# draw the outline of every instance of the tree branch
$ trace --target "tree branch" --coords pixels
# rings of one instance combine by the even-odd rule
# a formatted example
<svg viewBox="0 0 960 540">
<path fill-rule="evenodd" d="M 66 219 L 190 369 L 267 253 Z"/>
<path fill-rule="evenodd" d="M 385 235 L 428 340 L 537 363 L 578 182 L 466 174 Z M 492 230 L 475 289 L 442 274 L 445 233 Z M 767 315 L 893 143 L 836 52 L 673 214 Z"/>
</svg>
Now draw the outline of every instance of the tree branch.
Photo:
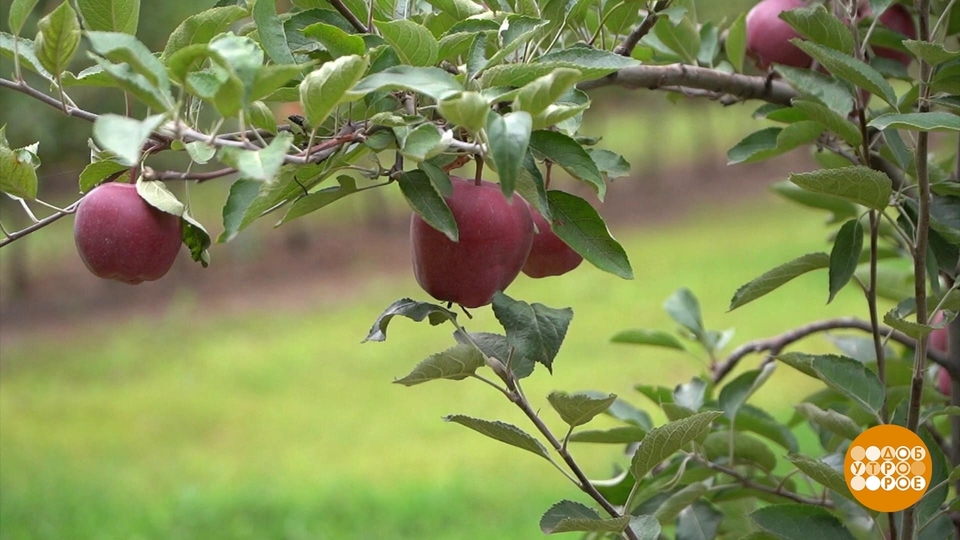
<svg viewBox="0 0 960 540">
<path fill-rule="evenodd" d="M 66 208 L 38 221 L 27 227 L 12 233 L 7 234 L 0 242 L 0 248 L 5 246 L 35 231 L 45 227 L 70 214 L 75 213 L 80 201 L 78 200 Z"/>
<path fill-rule="evenodd" d="M 354 26 L 360 33 L 370 33 L 370 30 L 361 22 L 357 16 L 353 14 L 341 0 L 328 0 L 329 3 Z"/>
<path fill-rule="evenodd" d="M 25 94 L 70 116 L 82 119 L 91 122 L 95 122 L 99 115 L 67 104 L 55 98 L 37 90 L 22 81 L 16 82 L 4 78 L 0 78 L 0 87 L 7 88 Z"/>
<path fill-rule="evenodd" d="M 844 317 L 814 322 L 791 330 L 770 338 L 752 341 L 738 347 L 722 362 L 715 367 L 713 374 L 714 383 L 718 383 L 734 369 L 741 359 L 751 353 L 768 352 L 768 358 L 772 358 L 779 354 L 786 346 L 814 334 L 831 330 L 846 329 L 853 329 L 873 333 L 873 327 L 869 322 L 851 317 Z M 945 369 L 960 380 L 960 366 L 953 366 L 948 360 L 947 355 L 929 349 L 926 356 L 932 361 Z M 888 335 L 891 340 L 912 348 L 916 348 L 916 340 L 898 331 L 881 326 L 878 329 L 881 334 Z"/>
<path fill-rule="evenodd" d="M 817 499 L 808 497 L 783 489 L 782 486 L 776 488 L 756 482 L 733 469 L 726 467 L 698 457 L 699 461 L 709 468 L 732 477 L 743 486 L 775 495 L 798 503 L 829 508 L 835 507 L 832 502 L 826 499 Z"/>
<path fill-rule="evenodd" d="M 730 95 L 743 99 L 757 99 L 780 105 L 789 106 L 792 99 L 800 95 L 784 82 L 763 77 L 721 72 L 713 69 L 681 64 L 670 64 L 661 66 L 643 65 L 624 68 L 608 76 L 578 84 L 578 89 L 587 90 L 609 86 L 620 86 L 632 89 L 642 88 L 655 89 L 666 87 L 683 87 Z"/>
<path fill-rule="evenodd" d="M 641 23 L 628 34 L 621 43 L 612 51 L 616 54 L 629 57 L 638 43 L 653 27 L 659 18 L 659 12 L 669 7 L 671 0 L 660 0 L 654 6 Z"/>
</svg>

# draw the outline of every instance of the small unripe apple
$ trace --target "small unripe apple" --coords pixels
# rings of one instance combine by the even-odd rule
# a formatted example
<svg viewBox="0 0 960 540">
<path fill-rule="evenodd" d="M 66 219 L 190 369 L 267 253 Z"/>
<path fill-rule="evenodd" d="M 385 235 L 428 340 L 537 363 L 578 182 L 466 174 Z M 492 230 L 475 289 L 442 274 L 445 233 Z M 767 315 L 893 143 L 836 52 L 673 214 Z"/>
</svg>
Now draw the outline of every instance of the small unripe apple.
<svg viewBox="0 0 960 540">
<path fill-rule="evenodd" d="M 532 278 L 539 278 L 562 275 L 574 269 L 581 264 L 583 258 L 571 248 L 552 231 L 551 224 L 536 209 L 531 208 L 533 220 L 539 232 L 534 235 L 531 251 L 522 269 L 523 273 Z"/>
<path fill-rule="evenodd" d="M 173 265 L 181 245 L 181 222 L 180 217 L 162 211 L 148 204 L 138 193 L 135 185 L 111 182 L 97 187 L 83 197 L 77 209 L 74 225 L 74 236 L 79 255 L 89 270 L 96 276 L 132 284 L 156 280 L 164 276 Z"/>
<path fill-rule="evenodd" d="M 908 39 L 916 39 L 917 31 L 913 18 L 909 10 L 903 4 L 894 4 L 885 10 L 878 18 L 879 24 L 904 36 Z M 877 56 L 898 61 L 906 67 L 910 65 L 913 57 L 909 54 L 901 51 L 883 47 L 875 47 L 874 52 Z M 860 19 L 873 15 L 868 3 L 864 3 L 859 12 Z"/>
<path fill-rule="evenodd" d="M 534 234 L 533 222 L 528 204 L 516 193 L 509 202 L 497 184 L 483 181 L 479 184 L 452 176 L 453 194 L 445 199 L 456 221 L 459 232 L 459 242 L 454 242 L 414 213 L 411 219 L 411 246 L 414 274 L 420 286 L 435 299 L 456 303 L 468 308 L 475 308 L 491 303 L 494 294 L 507 288 L 519 274 L 530 252 Z"/>
<path fill-rule="evenodd" d="M 812 58 L 788 40 L 801 37 L 790 25 L 779 17 L 780 13 L 807 6 L 802 0 L 762 0 L 749 11 L 746 18 L 747 52 L 756 62 L 759 68 L 765 69 L 774 63 L 803 68 L 810 67 Z"/>
</svg>

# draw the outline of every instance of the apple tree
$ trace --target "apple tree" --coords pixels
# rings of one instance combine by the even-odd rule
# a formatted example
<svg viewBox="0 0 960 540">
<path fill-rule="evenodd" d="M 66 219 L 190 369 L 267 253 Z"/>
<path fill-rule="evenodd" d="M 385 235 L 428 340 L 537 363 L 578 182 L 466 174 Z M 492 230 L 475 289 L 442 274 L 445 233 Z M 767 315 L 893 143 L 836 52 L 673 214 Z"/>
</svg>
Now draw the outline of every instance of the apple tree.
<svg viewBox="0 0 960 540">
<path fill-rule="evenodd" d="M 42 145 L 0 130 L 0 188 L 31 219 L 28 227 L 2 231 L 1 248 L 72 213 L 78 254 L 96 276 L 134 283 L 162 278 L 184 244 L 193 260 L 207 266 L 217 243 L 229 242 L 260 218 L 281 225 L 367 191 L 399 189 L 411 209 L 413 273 L 425 296 L 395 301 L 376 319 L 365 341 L 385 341 L 389 324 L 398 316 L 452 331 L 450 347 L 423 360 L 396 383 L 409 386 L 439 380 L 485 384 L 523 411 L 529 427 L 454 414 L 445 419 L 548 461 L 593 504 L 563 499 L 543 513 L 543 533 L 580 532 L 591 538 L 853 538 L 943 539 L 960 532 L 960 321 L 960 150 L 960 11 L 955 0 L 764 0 L 716 21 L 699 18 L 697 0 L 291 0 L 224 0 L 183 20 L 156 52 L 135 37 L 150 9 L 136 0 L 67 0 L 45 11 L 36 0 L 13 0 L 0 47 L 14 69 L 0 75 L 2 95 L 25 94 L 58 113 L 89 122 L 90 162 L 79 176 L 77 201 L 62 208 L 36 198 Z M 630 261 L 593 206 L 606 197 L 610 179 L 628 174 L 628 162 L 579 130 L 594 89 L 611 86 L 669 92 L 673 97 L 747 106 L 766 124 L 728 150 L 729 165 L 757 162 L 806 146 L 821 166 L 771 185 L 782 197 L 830 215 L 824 252 L 802 253 L 732 291 L 731 311 L 767 295 L 800 274 L 821 272 L 829 300 L 846 286 L 863 292 L 863 315 L 804 322 L 780 335 L 731 347 L 733 333 L 708 327 L 694 292 L 682 286 L 662 304 L 677 329 L 624 329 L 613 341 L 704 353 L 711 360 L 702 374 L 673 388 L 638 385 L 669 420 L 658 426 L 626 397 L 597 391 L 553 391 L 546 400 L 568 429 L 551 432 L 522 389 L 525 377 L 549 376 L 575 310 L 512 297 L 505 292 L 520 272 L 541 279 L 575 270 L 582 261 L 628 280 L 633 276 Z M 931 452 L 931 482 L 919 502 L 898 512 L 878 512 L 859 503 L 844 480 L 844 452 L 863 430 L 881 424 L 898 424 L 919 435 Z M 773 377 L 811 377 L 823 383 L 785 423 L 750 402 L 751 395 Z M 232 182 L 215 239 L 165 184 L 209 181 Z M 581 444 L 618 444 L 628 449 L 630 466 L 611 479 L 588 479 L 574 454 Z M 125 97 L 125 114 L 91 110 L 70 95 L 83 86 Z M 797 343 L 830 330 L 848 330 L 835 355 L 807 354 Z M 551 176 L 561 171 L 592 189 L 593 201 L 551 186 Z M 489 306 L 501 328 L 474 328 L 468 310 Z M 795 431 L 810 427 L 818 448 L 802 452 Z M 621 423 L 611 430 L 584 427 L 602 413 Z M 278 122 L 276 112 L 291 104 L 303 111 Z M 473 177 L 450 175 L 470 163 Z M 33 12 L 39 19 L 34 33 L 26 24 Z"/>
</svg>

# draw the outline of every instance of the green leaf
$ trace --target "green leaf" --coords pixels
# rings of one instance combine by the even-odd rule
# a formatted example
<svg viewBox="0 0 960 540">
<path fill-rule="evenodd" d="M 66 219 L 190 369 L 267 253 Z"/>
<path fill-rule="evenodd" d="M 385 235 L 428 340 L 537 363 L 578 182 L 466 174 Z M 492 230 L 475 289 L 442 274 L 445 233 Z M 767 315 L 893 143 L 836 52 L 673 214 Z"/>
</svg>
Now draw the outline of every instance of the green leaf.
<svg viewBox="0 0 960 540">
<path fill-rule="evenodd" d="M 606 184 L 596 164 L 579 143 L 566 135 L 558 132 L 542 130 L 532 131 L 530 138 L 530 148 L 542 159 L 549 159 L 560 166 L 572 176 L 589 184 L 596 190 L 598 199 L 603 200 L 606 192 Z"/>
<path fill-rule="evenodd" d="M 658 540 L 661 536 L 661 526 L 656 517 L 650 515 L 632 516 L 629 526 L 639 540 Z"/>
<path fill-rule="evenodd" d="M 395 130 L 401 140 L 400 149 L 403 155 L 415 161 L 420 162 L 437 155 L 447 149 L 452 138 L 452 132 L 441 133 L 433 123 L 424 123 L 411 130 L 401 137 L 399 136 L 405 129 Z"/>
<path fill-rule="evenodd" d="M 514 14 L 508 14 L 500 28 L 501 47 L 479 68 L 477 73 L 501 63 L 506 58 L 531 41 L 549 22 L 540 19 Z"/>
<path fill-rule="evenodd" d="M 438 101 L 452 94 L 463 91 L 463 87 L 450 73 L 438 68 L 421 68 L 410 66 L 395 66 L 364 78 L 353 88 L 352 93 L 361 95 L 378 90 L 393 89 L 400 89 L 413 91 L 432 98 Z"/>
<path fill-rule="evenodd" d="M 35 152 L 38 143 L 29 148 L 12 149 L 7 146 L 5 136 L 0 141 L 0 191 L 18 197 L 31 200 L 36 198 L 38 187 L 38 178 L 36 172 L 36 167 L 39 161 L 36 157 Z"/>
<path fill-rule="evenodd" d="M 233 182 L 222 212 L 224 230 L 217 239 L 220 244 L 232 240 L 245 225 L 244 220 L 247 210 L 260 193 L 262 182 L 243 179 Z"/>
<path fill-rule="evenodd" d="M 822 381 L 832 388 L 845 395 L 860 405 L 868 412 L 878 413 L 883 404 L 885 396 L 885 390 L 877 375 L 861 363 L 848 357 L 831 355 L 814 357 L 812 367 Z"/>
<path fill-rule="evenodd" d="M 602 398 L 596 398 L 586 394 L 569 394 L 565 392 L 555 391 L 548 395 L 548 401 L 566 423 L 572 427 L 583 425 L 591 421 L 594 417 L 608 409 L 618 397 L 614 393 Z"/>
<path fill-rule="evenodd" d="M 510 196 L 514 190 L 523 165 L 524 158 L 527 154 L 531 132 L 532 119 L 527 112 L 515 112 L 502 116 L 492 112 L 486 118 L 487 123 L 486 130 L 489 143 L 489 150 L 499 176 L 502 191 L 506 196 Z"/>
<path fill-rule="evenodd" d="M 35 42 L 35 52 L 40 63 L 47 71 L 56 76 L 66 70 L 79 45 L 81 34 L 81 29 L 76 13 L 70 5 L 69 0 L 65 0 L 62 4 L 38 22 L 38 32 Z"/>
<path fill-rule="evenodd" d="M 453 194 L 453 189 L 449 174 L 439 167 L 427 161 L 423 161 L 418 164 L 419 169 L 426 173 L 434 187 L 441 196 L 448 197 Z"/>
<path fill-rule="evenodd" d="M 8 23 L 13 34 L 18 35 L 30 14 L 33 10 L 38 2 L 38 0 L 13 0 L 9 6 Z"/>
<path fill-rule="evenodd" d="M 341 175 L 337 177 L 338 186 L 325 188 L 311 193 L 296 200 L 279 224 L 283 224 L 318 210 L 335 202 L 347 196 L 358 192 L 356 181 L 353 177 L 345 175 Z"/>
<path fill-rule="evenodd" d="M 171 55 L 181 49 L 193 44 L 209 43 L 215 36 L 227 30 L 231 24 L 245 17 L 249 14 L 247 10 L 237 5 L 231 5 L 220 7 L 215 7 L 186 18 L 172 33 L 168 39 L 160 58 L 165 64 Z"/>
<path fill-rule="evenodd" d="M 643 478 L 650 471 L 664 460 L 683 448 L 689 443 L 706 434 L 712 422 L 723 414 L 719 411 L 708 411 L 692 415 L 683 419 L 672 422 L 651 430 L 644 438 L 632 459 L 630 470 L 637 479 Z"/>
<path fill-rule="evenodd" d="M 828 12 L 824 6 L 816 5 L 811 7 L 788 10 L 780 12 L 780 18 L 785 21 L 804 37 L 813 42 L 848 55 L 852 55 L 855 45 L 853 36 L 850 30 L 839 18 Z"/>
<path fill-rule="evenodd" d="M 526 67 L 530 67 L 550 63 L 557 67 L 569 67 L 579 70 L 584 80 L 599 78 L 624 68 L 640 65 L 638 60 L 580 44 L 569 47 L 556 50 L 539 57 L 535 62 Z"/>
<path fill-rule="evenodd" d="M 433 327 L 448 321 L 456 321 L 456 313 L 435 304 L 415 301 L 405 297 L 393 303 L 384 310 L 374 323 L 363 342 L 372 341 L 382 342 L 386 340 L 386 331 L 391 320 L 397 316 L 402 316 L 419 323 L 427 318 Z"/>
<path fill-rule="evenodd" d="M 788 125 L 784 128 L 774 127 L 766 128 L 755 132 L 749 135 L 728 151 L 728 165 L 759 162 L 782 154 L 817 139 L 823 131 L 823 127 L 817 122 L 811 121 L 800 121 Z"/>
<path fill-rule="evenodd" d="M 484 366 L 483 354 L 474 347 L 461 344 L 430 356 L 421 362 L 405 377 L 395 380 L 394 383 L 406 386 L 412 386 L 433 380 L 443 379 L 450 380 L 463 380 L 474 374 L 476 370 Z"/>
<path fill-rule="evenodd" d="M 720 525 L 724 518 L 723 512 L 711 503 L 701 499 L 691 506 L 683 510 L 680 514 L 677 527 L 677 540 L 711 540 L 715 538 L 718 532 Z"/>
<path fill-rule="evenodd" d="M 802 112 L 810 119 L 815 121 L 838 135 L 852 147 L 858 147 L 862 141 L 862 135 L 859 127 L 854 124 L 843 116 L 824 105 L 810 100 L 800 99 L 795 99 L 793 102 L 793 107 Z"/>
<path fill-rule="evenodd" d="M 734 21 L 729 28 L 725 42 L 725 49 L 727 58 L 734 67 L 737 72 L 742 72 L 746 49 L 746 17 L 745 13 L 741 13 Z"/>
<path fill-rule="evenodd" d="M 444 200 L 433 185 L 428 175 L 422 171 L 417 170 L 404 172 L 399 179 L 400 188 L 405 198 L 413 210 L 435 229 L 441 232 L 454 242 L 459 241 L 459 233 L 457 223 L 452 213 Z"/>
<path fill-rule="evenodd" d="M 522 87 L 516 95 L 513 107 L 514 111 L 526 111 L 533 116 L 545 110 L 548 106 L 553 104 L 579 81 L 582 75 L 578 70 L 567 68 L 558 68 L 549 74 L 538 78 Z"/>
<path fill-rule="evenodd" d="M 190 251 L 192 260 L 196 262 L 200 262 L 202 267 L 207 268 L 211 259 L 208 250 L 211 244 L 211 237 L 204 227 L 188 213 L 185 208 L 181 217 L 182 229 L 182 243 L 186 245 Z"/>
<path fill-rule="evenodd" d="M 602 519 L 596 511 L 580 503 L 567 500 L 563 500 L 555 504 L 541 517 L 540 524 L 541 531 L 546 534 L 553 534 L 567 532 L 599 532 L 619 533 L 625 529 L 630 520 L 630 515 L 614 518 Z"/>
<path fill-rule="evenodd" d="M 593 207 L 580 197 L 558 190 L 551 190 L 547 192 L 553 232 L 586 260 L 598 268 L 624 279 L 633 279 L 633 271 L 626 253 L 622 246 L 613 238 L 602 219 Z"/>
<path fill-rule="evenodd" d="M 855 538 L 837 517 L 827 510 L 817 506 L 797 504 L 783 504 L 766 506 L 755 511 L 750 515 L 751 519 L 764 530 L 773 534 L 782 540 L 809 540 L 812 531 L 816 531 L 817 537 L 824 540 L 855 540 Z"/>
<path fill-rule="evenodd" d="M 548 307 L 538 303 L 531 304 L 513 299 L 501 292 L 497 292 L 493 298 L 493 311 L 497 319 L 505 329 L 508 341 L 523 357 L 531 359 L 544 365 L 552 372 L 552 364 L 566 335 L 567 330 L 573 315 L 573 310 L 569 308 L 557 309 Z"/>
<path fill-rule="evenodd" d="M 683 510 L 701 498 L 708 493 L 708 488 L 703 482 L 695 482 L 684 487 L 678 491 L 670 495 L 659 507 L 653 515 L 662 525 L 669 525 L 678 517 Z"/>
<path fill-rule="evenodd" d="M 302 31 L 305 36 L 317 39 L 327 50 L 335 58 L 352 55 L 363 55 L 367 49 L 362 37 L 353 34 L 349 34 L 339 27 L 321 22 L 307 26 Z"/>
<path fill-rule="evenodd" d="M 454 332 L 454 339 L 459 343 L 477 347 L 489 358 L 494 358 L 502 362 L 519 380 L 532 374 L 535 368 L 535 362 L 531 359 L 525 358 L 508 344 L 506 336 L 498 334 L 482 332 L 474 332 L 468 333 L 469 339 L 465 338 L 463 333 L 458 330 Z"/>
<path fill-rule="evenodd" d="M 869 122 L 868 126 L 883 130 L 890 128 L 895 129 L 904 129 L 914 131 L 960 131 L 960 116 L 945 112 L 934 111 L 930 112 L 895 114 L 885 114 L 877 117 Z"/>
<path fill-rule="evenodd" d="M 663 308 L 673 320 L 688 330 L 701 340 L 705 334 L 699 302 L 694 294 L 688 288 L 681 288 L 674 292 L 664 303 Z"/>
<path fill-rule="evenodd" d="M 264 182 L 270 182 L 274 180 L 279 172 L 287 152 L 293 141 L 293 137 L 291 133 L 284 132 L 273 139 L 268 146 L 260 150 L 255 151 L 223 146 L 219 152 L 220 161 L 238 170 L 243 178 L 257 180 Z"/>
<path fill-rule="evenodd" d="M 846 439 L 852 440 L 859 436 L 863 431 L 859 425 L 847 416 L 833 410 L 827 409 L 823 409 L 812 403 L 801 403 L 794 406 L 798 413 L 811 422 L 826 430 Z"/>
<path fill-rule="evenodd" d="M 777 460 L 776 456 L 766 443 L 744 432 L 739 431 L 720 430 L 709 433 L 703 443 L 703 448 L 707 458 L 713 462 L 728 462 L 732 448 L 734 462 L 727 466 L 735 466 L 740 464 L 753 466 L 770 473 L 777 467 Z"/>
<path fill-rule="evenodd" d="M 79 189 L 82 194 L 88 192 L 105 179 L 115 174 L 129 169 L 129 166 L 125 165 L 114 160 L 104 160 L 90 163 L 84 169 L 79 176 Z M 6 175 L 0 175 L 1 179 Z"/>
<path fill-rule="evenodd" d="M 840 197 L 876 210 L 884 210 L 888 205 L 892 190 L 892 182 L 884 173 L 862 166 L 852 166 L 843 168 L 818 170 L 809 172 L 791 174 L 789 180 L 800 187 L 814 193 L 822 193 Z"/>
<path fill-rule="evenodd" d="M 763 410 L 745 403 L 739 410 L 735 422 L 735 426 L 738 431 L 750 431 L 780 445 L 791 452 L 796 452 L 799 447 L 796 438 L 788 427 L 779 422 Z"/>
<path fill-rule="evenodd" d="M 470 0 L 427 0 L 430 5 L 449 15 L 454 19 L 458 21 L 465 21 L 471 16 L 480 14 L 486 11 L 484 7 Z"/>
<path fill-rule="evenodd" d="M 296 64 L 287 40 L 283 24 L 276 10 L 276 2 L 272 0 L 259 0 L 253 4 L 252 15 L 262 47 L 272 61 L 277 64 Z"/>
<path fill-rule="evenodd" d="M 201 141 L 196 141 L 184 145 L 186 150 L 192 161 L 199 164 L 205 164 L 216 155 L 216 147 L 213 146 Z"/>
<path fill-rule="evenodd" d="M 97 32 L 91 31 L 86 33 L 91 49 L 106 59 L 95 57 L 97 64 L 126 90 L 132 93 L 152 107 L 162 111 L 173 106 L 175 101 L 170 92 L 170 85 L 166 68 L 150 51 L 145 45 L 129 34 L 110 32 Z"/>
<path fill-rule="evenodd" d="M 809 457 L 801 455 L 793 455 L 786 458 L 801 471 L 812 479 L 825 487 L 838 493 L 842 496 L 851 500 L 855 500 L 847 485 L 843 474 L 822 461 L 813 459 Z"/>
<path fill-rule="evenodd" d="M 844 199 L 832 195 L 810 192 L 784 179 L 771 185 L 771 189 L 785 198 L 808 207 L 829 211 L 832 215 L 829 222 L 834 223 L 841 220 L 857 216 L 859 212 L 856 205 Z"/>
<path fill-rule="evenodd" d="M 697 53 L 700 48 L 700 36 L 696 26 L 689 17 L 684 17 L 679 24 L 673 24 L 669 18 L 661 17 L 654 26 L 653 32 L 658 39 L 672 51 L 676 53 L 688 64 L 697 65 Z"/>
<path fill-rule="evenodd" d="M 611 444 L 625 444 L 635 442 L 640 442 L 648 431 L 638 426 L 622 426 L 604 430 L 585 430 L 574 432 L 569 439 L 572 442 Z"/>
<path fill-rule="evenodd" d="M 367 58 L 355 55 L 341 57 L 324 64 L 318 69 L 307 75 L 300 85 L 300 100 L 307 120 L 311 126 L 320 126 L 336 108 L 339 103 L 353 100 L 354 96 L 348 96 L 347 92 L 360 80 L 367 68 Z"/>
<path fill-rule="evenodd" d="M 443 418 L 445 421 L 457 423 L 465 426 L 491 438 L 530 452 L 549 460 L 549 455 L 545 447 L 535 438 L 513 425 L 498 421 L 491 421 L 473 418 L 462 415 L 450 415 Z"/>
<path fill-rule="evenodd" d="M 896 307 L 885 313 L 883 320 L 886 324 L 916 339 L 920 339 L 934 331 L 945 328 L 948 323 L 942 320 L 939 324 L 920 324 L 906 319 L 899 313 Z"/>
<path fill-rule="evenodd" d="M 490 112 L 490 106 L 482 95 L 476 92 L 463 92 L 442 100 L 438 104 L 439 112 L 448 120 L 455 125 L 465 128 L 468 132 L 475 134 L 487 124 L 487 117 Z"/>
<path fill-rule="evenodd" d="M 760 369 L 748 371 L 741 374 L 722 388 L 718 397 L 719 404 L 725 416 L 731 420 L 735 419 L 740 408 L 749 398 L 772 374 L 776 364 L 770 363 Z"/>
<path fill-rule="evenodd" d="M 178 216 L 182 216 L 186 209 L 183 203 L 178 200 L 161 181 L 145 181 L 141 179 L 136 182 L 136 188 L 138 193 L 147 203 L 161 211 Z"/>
<path fill-rule="evenodd" d="M 610 181 L 614 179 L 627 176 L 630 172 L 630 164 L 625 160 L 623 156 L 609 150 L 603 149 L 590 148 L 586 151 L 592 158 L 603 175 Z"/>
<path fill-rule="evenodd" d="M 914 40 L 903 40 L 902 43 L 907 49 L 914 53 L 917 58 L 925 60 L 933 66 L 955 60 L 960 59 L 960 51 L 948 51 L 942 43 L 920 41 Z"/>
<path fill-rule="evenodd" d="M 829 292 L 828 303 L 832 302 L 835 296 L 849 281 L 855 273 L 863 246 L 863 229 L 858 219 L 851 219 L 842 226 L 837 234 L 830 256 L 829 271 Z"/>
<path fill-rule="evenodd" d="M 830 257 L 825 253 L 818 252 L 807 254 L 770 270 L 741 287 L 734 295 L 728 310 L 733 310 L 761 297 L 771 292 L 795 278 L 808 272 L 829 266 Z"/>
<path fill-rule="evenodd" d="M 245 113 L 246 118 L 254 128 L 262 130 L 274 135 L 278 134 L 276 119 L 272 110 L 262 101 L 253 101 Z"/>
<path fill-rule="evenodd" d="M 784 65 L 777 65 L 776 69 L 790 85 L 803 94 L 812 97 L 838 114 L 845 118 L 850 114 L 854 104 L 853 96 L 849 88 L 836 78 L 811 70 L 792 67 Z"/>
<path fill-rule="evenodd" d="M 437 62 L 439 51 L 439 45 L 437 40 L 427 28 L 410 20 L 396 20 L 392 21 L 375 21 L 375 25 L 385 39 L 395 50 L 404 63 L 420 67 L 433 66 Z"/>
<path fill-rule="evenodd" d="M 45 79 L 52 82 L 56 79 L 42 66 L 36 55 L 35 43 L 31 40 L 24 38 L 17 38 L 16 55 L 14 51 L 14 36 L 5 32 L 0 32 L 0 53 L 12 60 L 15 56 L 19 57 L 20 65 L 38 74 Z"/>
<path fill-rule="evenodd" d="M 77 0 L 77 7 L 84 21 L 86 30 L 119 32 L 134 35 L 136 34 L 139 20 L 140 0 Z"/>
<path fill-rule="evenodd" d="M 789 40 L 818 61 L 835 76 L 866 90 L 879 97 L 892 106 L 896 106 L 896 94 L 890 85 L 879 72 L 867 64 L 850 56 L 826 47 L 813 43 L 794 38 Z"/>
<path fill-rule="evenodd" d="M 127 117 L 113 114 L 103 114 L 96 119 L 93 128 L 93 136 L 100 148 L 114 153 L 124 165 L 133 166 L 139 163 L 143 145 L 154 131 L 162 124 L 165 118 L 163 114 L 150 116 L 142 121 Z"/>
<path fill-rule="evenodd" d="M 663 331 L 642 329 L 633 329 L 619 332 L 611 340 L 612 342 L 655 346 L 675 349 L 680 350 L 686 350 L 680 341 L 673 335 Z"/>
</svg>

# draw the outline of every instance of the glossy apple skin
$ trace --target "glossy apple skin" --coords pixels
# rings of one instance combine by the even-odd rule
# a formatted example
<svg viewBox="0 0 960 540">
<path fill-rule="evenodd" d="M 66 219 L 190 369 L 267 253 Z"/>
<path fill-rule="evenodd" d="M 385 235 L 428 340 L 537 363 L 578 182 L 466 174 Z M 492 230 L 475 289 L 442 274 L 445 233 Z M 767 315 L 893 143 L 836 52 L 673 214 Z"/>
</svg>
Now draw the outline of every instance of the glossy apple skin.
<svg viewBox="0 0 960 540">
<path fill-rule="evenodd" d="M 894 4 L 884 11 L 879 18 L 879 23 L 887 28 L 896 32 L 904 36 L 908 39 L 916 39 L 917 33 L 914 21 L 910 12 L 906 7 L 901 4 Z M 910 65 L 913 57 L 909 54 L 901 51 L 882 47 L 877 47 L 873 49 L 877 56 L 898 61 L 906 67 Z M 860 11 L 861 18 L 869 16 L 872 14 L 868 4 Z"/>
<path fill-rule="evenodd" d="M 491 303 L 494 294 L 507 288 L 519 274 L 531 249 L 534 233 L 533 222 L 528 204 L 516 193 L 509 202 L 497 184 L 482 181 L 479 187 L 472 182 L 452 176 L 453 194 L 445 199 L 457 223 L 459 231 L 459 242 L 454 242 L 428 224 L 417 214 L 412 215 L 410 233 L 414 274 L 420 286 L 435 299 L 456 303 L 468 308 L 480 307 Z"/>
<path fill-rule="evenodd" d="M 179 217 L 159 210 L 150 205 L 140 197 L 134 184 L 108 183 L 95 188 L 81 200 L 76 213 L 74 225 L 74 236 L 79 255 L 89 270 L 98 277 L 133 284 L 156 280 L 164 276 L 173 265 L 181 246 L 181 221 Z"/>
<path fill-rule="evenodd" d="M 522 269 L 523 273 L 532 278 L 539 278 L 562 275 L 574 269 L 581 264 L 583 258 L 558 237 L 552 230 L 551 225 L 536 209 L 531 208 L 533 220 L 539 232 L 535 233 L 531 250 Z"/>
<path fill-rule="evenodd" d="M 800 0 L 762 0 L 749 11 L 746 18 L 747 52 L 756 62 L 759 68 L 766 69 L 773 63 L 803 68 L 810 67 L 812 58 L 788 40 L 800 37 L 793 28 L 779 17 L 781 12 L 807 6 Z"/>
</svg>

